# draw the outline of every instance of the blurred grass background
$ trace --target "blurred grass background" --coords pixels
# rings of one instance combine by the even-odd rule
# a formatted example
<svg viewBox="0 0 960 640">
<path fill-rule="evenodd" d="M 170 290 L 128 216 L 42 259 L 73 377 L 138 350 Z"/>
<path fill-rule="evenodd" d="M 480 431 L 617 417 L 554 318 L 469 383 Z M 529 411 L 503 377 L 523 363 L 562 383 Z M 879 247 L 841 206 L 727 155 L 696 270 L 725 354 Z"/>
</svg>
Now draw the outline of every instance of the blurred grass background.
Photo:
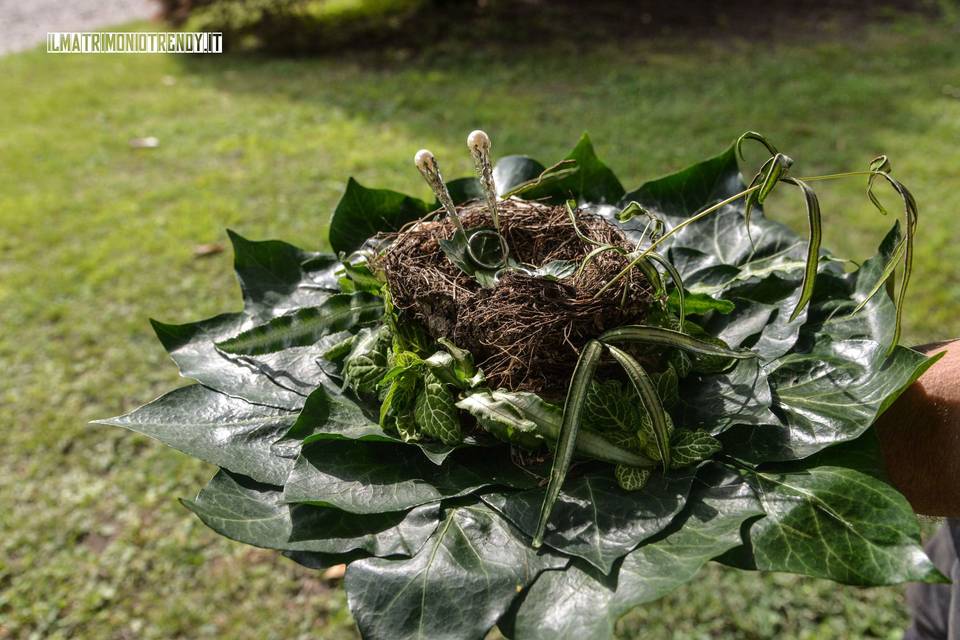
<svg viewBox="0 0 960 640">
<path fill-rule="evenodd" d="M 563 156 L 584 129 L 627 188 L 720 151 L 745 129 L 761 130 L 794 158 L 796 175 L 864 168 L 873 155 L 889 153 L 896 174 L 913 190 L 922 208 L 914 280 L 905 316 L 908 343 L 960 335 L 960 144 L 960 49 L 956 27 L 923 16 L 893 12 L 865 21 L 847 18 L 797 26 L 787 19 L 768 27 L 763 38 L 747 38 L 736 24 L 722 35 L 665 31 L 656 37 L 603 39 L 570 25 L 567 35 L 534 43 L 505 37 L 502 42 L 408 50 L 401 47 L 311 59 L 271 59 L 254 56 L 48 56 L 39 50 L 0 58 L 0 402 L 0 638 L 357 638 L 342 591 L 288 560 L 217 537 L 177 504 L 176 497 L 194 495 L 214 469 L 139 436 L 85 422 L 124 412 L 183 382 L 150 332 L 147 317 L 181 323 L 240 307 L 229 252 L 197 259 L 195 246 L 225 240 L 224 226 L 254 238 L 280 237 L 310 249 L 325 248 L 325 226 L 347 178 L 427 196 L 410 158 L 421 146 L 433 149 L 450 178 L 470 172 L 463 136 L 478 126 L 492 133 L 495 154 L 528 153 L 549 164 Z M 628 615 L 619 626 L 623 638 L 898 638 L 907 621 L 902 588 L 858 589 L 787 575 L 758 576 L 712 567 L 671 597 Z M 826 247 L 857 260 L 869 256 L 891 223 L 870 208 L 861 181 L 822 184 Z M 797 195 L 784 189 L 773 196 L 766 212 L 802 230 L 804 214 Z M 158 137 L 157 149 L 132 149 L 129 139 Z"/>
</svg>

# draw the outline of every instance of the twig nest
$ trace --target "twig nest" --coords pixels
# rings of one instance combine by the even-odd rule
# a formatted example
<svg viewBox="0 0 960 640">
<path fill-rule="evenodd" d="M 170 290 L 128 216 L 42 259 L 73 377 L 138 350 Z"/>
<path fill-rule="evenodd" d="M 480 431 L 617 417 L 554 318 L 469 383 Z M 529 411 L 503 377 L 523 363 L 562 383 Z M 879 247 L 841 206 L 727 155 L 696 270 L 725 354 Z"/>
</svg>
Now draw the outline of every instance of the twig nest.
<svg viewBox="0 0 960 640">
<path fill-rule="evenodd" d="M 376 259 L 376 266 L 382 269 L 401 322 L 417 322 L 434 338 L 445 337 L 472 353 L 492 387 L 562 395 L 584 344 L 604 331 L 624 324 L 643 322 L 651 303 L 651 286 L 637 270 L 598 297 L 593 296 L 629 262 L 626 257 L 610 250 L 593 259 L 582 272 L 556 280 L 519 271 L 506 271 L 493 288 L 484 288 L 450 261 L 441 249 L 438 240 L 452 238 L 456 230 L 452 221 L 445 219 L 421 221 L 393 235 L 388 249 Z M 557 260 L 581 262 L 595 246 L 579 238 L 565 208 L 515 199 L 499 202 L 501 230 L 508 243 L 512 258 L 535 268 Z M 577 226 L 584 235 L 600 243 L 633 249 L 620 230 L 599 216 L 577 212 Z M 487 207 L 475 201 L 459 208 L 459 215 L 468 229 L 493 225 Z"/>
</svg>

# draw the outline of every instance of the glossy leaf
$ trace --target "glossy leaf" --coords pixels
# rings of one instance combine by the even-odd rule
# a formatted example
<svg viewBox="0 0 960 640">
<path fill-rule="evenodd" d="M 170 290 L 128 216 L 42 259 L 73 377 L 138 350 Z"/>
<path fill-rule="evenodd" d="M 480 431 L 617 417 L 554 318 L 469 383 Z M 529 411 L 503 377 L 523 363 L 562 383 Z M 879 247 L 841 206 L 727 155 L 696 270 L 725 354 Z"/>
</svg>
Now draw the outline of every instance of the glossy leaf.
<svg viewBox="0 0 960 640">
<path fill-rule="evenodd" d="M 830 445 L 854 439 L 861 435 L 892 402 L 936 360 L 902 347 L 897 347 L 888 358 L 885 347 L 873 341 L 856 339 L 835 341 L 822 335 L 809 353 L 797 353 L 784 357 L 769 374 L 775 405 L 785 422 L 749 428 L 739 427 L 728 431 L 721 436 L 725 449 L 744 460 L 758 462 L 804 458 Z"/>
<path fill-rule="evenodd" d="M 218 351 L 215 344 L 251 327 L 252 323 L 247 315 L 240 313 L 222 315 L 199 322 L 177 325 L 151 321 L 157 336 L 178 366 L 181 374 L 223 393 L 255 403 L 289 409 L 301 408 L 309 392 L 318 385 L 326 383 L 329 379 L 315 363 L 332 344 L 288 350 L 252 359 L 230 357 Z"/>
<path fill-rule="evenodd" d="M 219 393 L 201 385 L 191 385 L 172 391 L 124 416 L 95 421 L 100 424 L 119 426 L 149 436 L 191 456 L 267 483 L 282 485 L 293 468 L 293 461 L 274 453 L 272 447 L 286 432 L 297 418 L 296 412 L 251 403 Z"/>
<path fill-rule="evenodd" d="M 751 472 L 747 477 L 756 490 L 766 515 L 752 526 L 750 534 L 756 564 L 760 570 L 787 571 L 858 585 L 882 585 L 913 581 L 945 581 L 921 549 L 919 525 L 906 499 L 891 487 L 869 475 L 841 467 L 820 466 L 796 473 Z"/>
<path fill-rule="evenodd" d="M 544 552 L 535 552 L 526 539 L 485 505 L 474 503 L 445 508 L 444 519 L 437 530 L 417 555 L 410 559 L 368 559 L 350 563 L 345 582 L 349 605 L 364 638 L 372 640 L 439 639 L 480 640 L 507 610 L 514 598 L 544 570 L 565 566 L 567 559 Z"/>
<path fill-rule="evenodd" d="M 319 305 L 327 296 L 337 292 L 337 281 L 335 272 L 341 264 L 334 254 L 310 253 L 280 240 L 251 241 L 228 229 L 228 235 L 234 249 L 234 266 L 243 294 L 245 311 L 259 320 L 264 320 L 299 308 Z"/>
<path fill-rule="evenodd" d="M 343 394 L 339 394 L 320 386 L 311 393 L 296 420 L 285 435 L 285 439 L 289 442 L 307 444 L 320 440 L 360 440 L 393 441 L 391 437 L 384 433 L 377 422 L 368 415 L 360 404 Z M 294 449 L 293 458 L 299 453 L 299 445 Z"/>
<path fill-rule="evenodd" d="M 357 515 L 334 509 L 301 504 L 292 505 L 284 502 L 282 491 L 275 487 L 254 482 L 248 478 L 220 471 L 194 500 L 182 500 L 183 504 L 197 515 L 206 525 L 230 539 L 260 547 L 282 550 L 334 554 L 359 551 L 376 556 L 412 555 L 418 552 L 436 528 L 440 518 L 439 504 L 425 505 L 406 512 Z"/>
<path fill-rule="evenodd" d="M 354 441 L 325 441 L 305 446 L 284 488 L 284 499 L 289 502 L 303 502 L 338 508 L 352 513 L 367 514 L 402 510 L 448 498 L 466 495 L 484 487 L 499 486 L 522 488 L 531 486 L 533 480 L 512 464 L 509 457 L 501 450 L 455 453 L 438 466 L 429 462 L 413 447 L 394 444 Z"/>
<path fill-rule="evenodd" d="M 424 216 L 430 211 L 427 204 L 421 200 L 413 198 L 391 190 L 366 188 L 351 177 L 347 183 L 345 191 L 333 214 L 330 224 L 329 237 L 330 245 L 336 253 L 349 253 L 357 249 L 369 238 L 377 233 L 398 230 L 405 224 Z"/>
<path fill-rule="evenodd" d="M 767 376 L 756 360 L 740 360 L 731 370 L 718 374 L 693 375 L 680 383 L 679 406 L 682 423 L 686 428 L 704 430 L 714 435 L 721 433 L 734 425 L 765 425 L 779 423 L 778 419 L 772 411 L 773 399 Z"/>
<path fill-rule="evenodd" d="M 694 475 L 693 470 L 684 470 L 665 475 L 655 472 L 642 491 L 624 491 L 609 473 L 593 473 L 571 478 L 565 483 L 555 503 L 544 537 L 544 544 L 563 553 L 582 558 L 605 573 L 609 572 L 614 562 L 646 539 L 664 529 L 684 506 Z M 533 535 L 537 528 L 537 512 L 545 494 L 543 487 L 517 493 L 496 493 L 483 495 L 483 500 L 495 508 L 528 535 Z"/>
<path fill-rule="evenodd" d="M 217 348 L 227 353 L 246 355 L 260 355 L 272 353 L 293 347 L 306 346 L 317 343 L 322 338 L 335 332 L 358 329 L 378 320 L 383 312 L 383 300 L 377 296 L 362 292 L 350 294 L 335 294 L 316 307 L 300 309 L 292 313 L 274 318 L 267 323 L 242 332 L 234 337 L 217 343 Z"/>
<path fill-rule="evenodd" d="M 544 572 L 525 595 L 512 622 L 513 637 L 528 640 L 551 640 L 557 638 L 588 638 L 597 640 L 614 637 L 614 625 L 620 617 L 636 606 L 657 600 L 693 578 L 704 564 L 714 557 L 739 544 L 741 523 L 762 512 L 752 490 L 739 476 L 716 465 L 712 465 L 699 475 L 706 481 L 697 483 L 683 511 L 669 528 L 654 541 L 644 545 L 626 555 L 609 576 L 582 562 L 576 560 L 567 570 Z"/>
<path fill-rule="evenodd" d="M 585 132 L 574 149 L 563 159 L 575 161 L 576 171 L 564 176 L 562 179 L 549 181 L 536 188 L 525 191 L 523 195 L 524 199 L 531 200 L 549 198 L 556 202 L 561 203 L 568 199 L 573 199 L 580 203 L 617 203 L 624 195 L 624 189 L 612 171 L 598 159 L 588 135 Z"/>
<path fill-rule="evenodd" d="M 588 392 L 604 346 L 595 340 L 590 340 L 583 348 L 570 381 L 565 401 L 560 429 L 555 442 L 554 458 L 540 512 L 539 521 L 533 537 L 533 543 L 536 548 L 540 546 L 553 506 L 559 494 L 575 452 L 575 445 L 581 424 L 581 417 Z"/>
<path fill-rule="evenodd" d="M 541 163 L 527 156 L 513 155 L 501 158 L 493 167 L 493 177 L 498 196 L 502 196 L 523 183 L 536 179 L 546 169 Z"/>
</svg>

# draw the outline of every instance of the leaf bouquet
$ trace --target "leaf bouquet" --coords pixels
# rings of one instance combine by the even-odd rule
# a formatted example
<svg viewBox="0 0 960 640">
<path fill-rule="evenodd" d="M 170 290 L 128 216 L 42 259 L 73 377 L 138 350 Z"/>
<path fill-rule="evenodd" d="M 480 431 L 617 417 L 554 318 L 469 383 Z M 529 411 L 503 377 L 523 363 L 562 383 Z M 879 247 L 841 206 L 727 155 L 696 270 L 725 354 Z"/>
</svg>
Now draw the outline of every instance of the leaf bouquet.
<svg viewBox="0 0 960 640">
<path fill-rule="evenodd" d="M 245 309 L 183 326 L 153 322 L 157 335 L 185 377 L 195 381 L 121 417 L 102 422 L 138 431 L 221 468 L 206 487 L 184 504 L 214 530 L 234 540 L 276 550 L 314 569 L 346 562 L 345 584 L 351 610 L 365 638 L 481 638 L 495 625 L 509 638 L 605 638 L 628 609 L 656 600 L 690 579 L 711 559 L 748 570 L 793 572 L 861 586 L 944 580 L 920 549 L 918 524 L 905 498 L 885 481 L 873 422 L 934 361 L 898 344 L 900 316 L 912 261 L 917 205 L 882 156 L 860 172 L 794 178 L 791 159 L 753 131 L 713 158 L 627 192 L 584 135 L 568 157 L 549 167 L 523 155 L 491 162 L 489 137 L 477 130 L 467 139 L 478 176 L 446 182 L 429 151 L 417 153 L 416 164 L 438 199 L 433 203 L 349 181 L 329 227 L 333 253 L 313 253 L 279 241 L 252 242 L 230 232 Z M 886 184 L 902 199 L 904 224 L 894 223 L 875 255 L 853 269 L 820 246 L 820 205 L 811 183 L 840 178 L 862 179 L 870 201 L 884 212 L 875 189 Z M 795 187 L 806 203 L 810 232 L 802 238 L 762 213 L 767 198 Z M 747 142 L 759 142 L 770 154 L 748 184 L 742 180 L 738 154 Z"/>
</svg>

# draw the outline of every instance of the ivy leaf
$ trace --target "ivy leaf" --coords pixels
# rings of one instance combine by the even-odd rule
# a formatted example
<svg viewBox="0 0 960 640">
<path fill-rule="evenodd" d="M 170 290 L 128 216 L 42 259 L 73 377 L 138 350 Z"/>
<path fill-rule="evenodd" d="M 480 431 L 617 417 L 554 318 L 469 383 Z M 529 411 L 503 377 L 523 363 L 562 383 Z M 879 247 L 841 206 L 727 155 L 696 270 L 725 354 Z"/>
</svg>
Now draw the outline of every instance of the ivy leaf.
<svg viewBox="0 0 960 640">
<path fill-rule="evenodd" d="M 723 153 L 669 175 L 647 182 L 637 189 L 623 196 L 617 204 L 621 209 L 633 200 L 664 218 L 671 226 L 713 203 L 733 195 L 745 188 L 740 175 L 734 147 L 730 146 Z M 631 222 L 642 222 L 638 219 Z"/>
<path fill-rule="evenodd" d="M 234 337 L 217 343 L 217 348 L 227 353 L 249 355 L 261 355 L 299 346 L 307 346 L 315 343 L 325 336 L 336 332 L 356 329 L 379 319 L 383 312 L 383 300 L 377 296 L 364 292 L 348 294 L 336 294 L 325 300 L 320 306 L 300 309 L 289 314 L 277 317 L 264 324 L 242 332 Z"/>
<path fill-rule="evenodd" d="M 947 582 L 922 552 L 919 526 L 907 500 L 888 485 L 867 474 L 841 467 L 820 466 L 794 473 L 752 472 L 747 477 L 756 490 L 767 516 L 751 526 L 750 537 L 758 570 L 786 571 L 858 585 L 887 585 L 910 581 Z"/>
<path fill-rule="evenodd" d="M 835 341 L 822 334 L 809 353 L 793 353 L 779 360 L 769 375 L 776 407 L 784 418 L 757 428 L 738 427 L 730 430 L 721 437 L 727 451 L 743 460 L 755 463 L 804 458 L 828 446 L 859 437 L 899 395 L 937 360 L 898 346 L 888 358 L 885 346 L 872 341 L 857 339 Z"/>
<path fill-rule="evenodd" d="M 592 203 L 615 203 L 623 197 L 624 189 L 614 173 L 598 159 L 588 135 L 584 133 L 575 147 L 563 160 L 573 160 L 577 170 L 558 180 L 544 181 L 542 185 L 525 191 L 523 195 L 526 200 L 548 198 L 559 203 L 574 198 L 579 204 Z"/>
<path fill-rule="evenodd" d="M 454 396 L 443 382 L 438 379 L 434 374 L 427 372 L 424 376 L 424 385 L 416 400 L 415 411 L 415 419 L 422 433 L 449 445 L 459 444 L 463 438 Z"/>
<path fill-rule="evenodd" d="M 294 458 L 298 456 L 302 445 L 325 440 L 358 440 L 404 444 L 402 440 L 383 431 L 377 422 L 368 416 L 364 407 L 345 395 L 336 393 L 320 386 L 308 398 L 299 416 L 281 441 L 274 445 L 273 450 L 278 455 Z M 413 444 L 432 463 L 440 466 L 457 447 L 435 442 L 418 442 Z M 469 445 L 477 445 L 476 441 L 470 440 Z"/>
<path fill-rule="evenodd" d="M 282 485 L 293 468 L 293 461 L 274 454 L 271 447 L 290 428 L 297 416 L 296 412 L 262 405 L 253 404 L 219 393 L 201 385 L 192 385 L 172 391 L 124 416 L 94 421 L 99 424 L 118 426 L 149 436 L 191 456 L 267 483 Z"/>
<path fill-rule="evenodd" d="M 395 440 L 381 430 L 378 423 L 370 418 L 359 404 L 342 394 L 337 394 L 323 387 L 318 387 L 308 398 L 296 420 L 284 436 L 285 443 L 294 445 L 292 451 L 285 448 L 286 454 L 294 457 L 298 456 L 301 443 L 305 445 L 321 440 L 362 440 L 391 441 Z M 283 445 L 277 444 L 275 450 Z"/>
<path fill-rule="evenodd" d="M 497 195 L 502 196 L 516 187 L 524 183 L 537 178 L 546 169 L 543 165 L 530 157 L 519 155 L 512 155 L 501 158 L 495 165 L 493 169 L 493 177 Z"/>
<path fill-rule="evenodd" d="M 316 306 L 337 291 L 337 279 L 335 273 L 341 264 L 334 254 L 310 253 L 280 240 L 251 241 L 228 229 L 228 235 L 234 249 L 234 266 L 243 294 L 245 311 L 261 322 L 300 308 Z"/>
<path fill-rule="evenodd" d="M 866 260 L 860 268 L 849 274 L 821 274 L 816 284 L 809 314 L 809 332 L 830 334 L 834 339 L 865 338 L 877 342 L 886 347 L 890 346 L 895 332 L 896 308 L 890 295 L 884 291 L 879 291 L 867 300 L 867 296 L 872 293 L 889 262 L 894 258 L 895 250 L 903 238 L 897 221 L 880 244 L 877 255 Z M 864 304 L 863 308 L 853 313 L 859 304 Z"/>
<path fill-rule="evenodd" d="M 326 441 L 312 444 L 304 448 L 284 488 L 284 499 L 288 502 L 302 502 L 334 507 L 353 513 L 367 514 L 402 510 L 448 498 L 466 495 L 484 487 L 503 486 L 514 488 L 529 488 L 534 481 L 512 464 L 507 452 L 497 449 L 455 452 L 439 466 L 431 464 L 413 447 L 384 443 L 353 441 Z"/>
<path fill-rule="evenodd" d="M 734 425 L 764 425 L 778 423 L 778 419 L 771 409 L 773 399 L 766 375 L 756 360 L 739 360 L 731 370 L 718 374 L 693 375 L 681 381 L 679 406 L 682 424 L 689 429 L 704 430 L 716 436 Z"/>
<path fill-rule="evenodd" d="M 428 205 L 423 201 L 394 191 L 383 189 L 368 189 L 350 177 L 343 195 L 335 210 L 330 223 L 329 236 L 330 245 L 336 253 L 350 253 L 356 250 L 369 238 L 380 232 L 399 230 L 403 225 L 426 215 L 429 211 Z"/>
<path fill-rule="evenodd" d="M 694 476 L 693 471 L 680 471 L 669 475 L 655 474 L 641 491 L 624 491 L 609 474 L 591 473 L 567 480 L 553 508 L 544 539 L 545 544 L 566 554 L 582 558 L 605 573 L 609 573 L 614 562 L 646 539 L 664 529 L 683 507 Z M 500 512 L 525 533 L 532 536 L 536 529 L 539 509 L 545 493 L 543 487 L 516 493 L 493 493 L 483 495 L 483 500 Z"/>
<path fill-rule="evenodd" d="M 473 177 L 466 177 L 452 180 L 446 183 L 447 188 L 452 200 L 455 205 L 461 205 L 472 200 L 480 199 L 484 197 L 483 191 L 479 181 Z M 428 208 L 433 211 L 439 209 L 443 206 L 439 201 L 435 200 Z"/>
<path fill-rule="evenodd" d="M 301 504 L 293 505 L 283 502 L 283 494 L 279 488 L 255 482 L 248 478 L 220 470 L 194 500 L 182 500 L 183 504 L 197 515 L 207 526 L 230 539 L 260 547 L 281 550 L 333 554 L 362 551 L 373 556 L 414 555 L 436 529 L 440 516 L 439 504 L 425 505 L 406 512 L 359 515 L 333 509 Z"/>
<path fill-rule="evenodd" d="M 697 431 L 679 430 L 674 432 L 671 444 L 672 457 L 671 462 L 671 468 L 680 468 L 687 467 L 711 457 L 722 449 L 721 442 L 705 431 Z"/>
<path fill-rule="evenodd" d="M 739 544 L 741 523 L 763 512 L 752 490 L 738 475 L 714 463 L 701 472 L 684 510 L 666 532 L 626 555 L 609 576 L 580 561 L 575 561 L 565 571 L 547 571 L 542 573 L 521 602 L 513 619 L 509 621 L 513 629 L 512 637 L 528 640 L 552 640 L 556 638 L 588 638 L 597 640 L 614 637 L 614 625 L 620 617 L 636 606 L 657 600 L 693 578 L 710 559 Z"/>
<path fill-rule="evenodd" d="M 349 605 L 363 637 L 372 640 L 395 640 L 433 638 L 481 639 L 506 611 L 516 596 L 544 570 L 565 566 L 567 559 L 551 554 L 534 551 L 527 540 L 482 503 L 447 507 L 441 525 L 416 556 L 407 560 L 371 558 L 351 563 L 348 567 L 345 582 Z"/>
<path fill-rule="evenodd" d="M 215 343 L 226 339 L 252 326 L 249 316 L 243 313 L 219 315 L 199 322 L 177 325 L 151 320 L 155 333 L 178 367 L 181 374 L 225 394 L 255 403 L 287 409 L 300 409 L 307 396 L 317 385 L 329 383 L 328 378 L 315 363 L 333 343 L 288 350 L 255 358 L 234 358 L 217 350 Z"/>
</svg>

